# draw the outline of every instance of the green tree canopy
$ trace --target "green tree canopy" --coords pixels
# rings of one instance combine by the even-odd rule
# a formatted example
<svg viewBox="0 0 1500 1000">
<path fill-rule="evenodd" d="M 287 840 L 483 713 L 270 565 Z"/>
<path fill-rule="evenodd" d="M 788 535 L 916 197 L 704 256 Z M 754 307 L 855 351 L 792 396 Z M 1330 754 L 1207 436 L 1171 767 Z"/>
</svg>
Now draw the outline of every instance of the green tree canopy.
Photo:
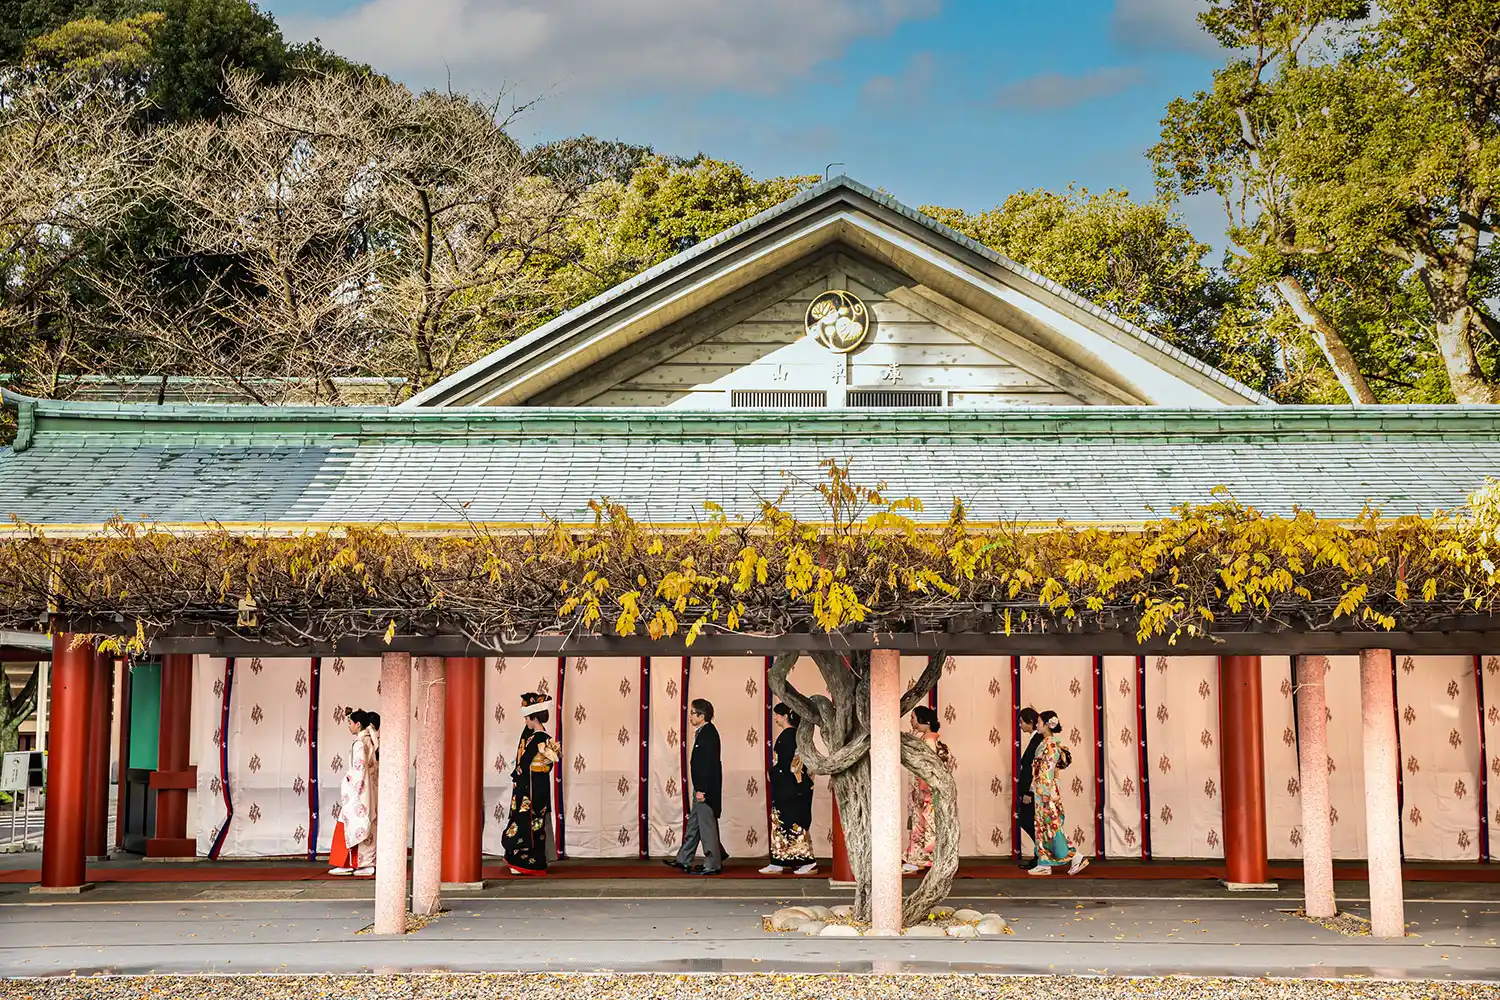
<svg viewBox="0 0 1500 1000">
<path fill-rule="evenodd" d="M 1212 194 L 1225 205 L 1237 273 L 1277 295 L 1321 352 L 1352 401 L 1377 401 L 1372 382 L 1400 398 L 1500 402 L 1500 328 L 1485 301 L 1497 292 L 1494 235 L 1500 206 L 1500 0 L 1393 0 L 1376 8 L 1357 0 L 1210 0 L 1200 21 L 1233 55 L 1214 75 L 1212 88 L 1168 106 L 1160 142 L 1151 152 L 1166 195 Z M 1393 322 L 1370 324 L 1381 311 Z"/>
<path fill-rule="evenodd" d="M 923 206 L 925 213 L 1162 337 L 1167 341 L 1257 387 L 1266 389 L 1274 372 L 1273 342 L 1257 329 L 1257 313 L 1239 301 L 1237 286 L 1202 263 L 1210 248 L 1196 239 L 1163 202 L 1133 202 L 1125 191 L 1110 190 L 1100 194 L 1070 187 L 1066 192 L 1039 190 L 1014 193 L 996 208 L 977 214 L 935 206 Z"/>
<path fill-rule="evenodd" d="M 628 183 L 606 178 L 590 188 L 567 226 L 568 256 L 549 265 L 553 269 L 552 286 L 560 307 L 583 301 L 781 202 L 820 180 L 816 177 L 778 177 L 757 181 L 736 164 L 700 156 L 689 162 L 654 154 L 629 176 Z"/>
</svg>

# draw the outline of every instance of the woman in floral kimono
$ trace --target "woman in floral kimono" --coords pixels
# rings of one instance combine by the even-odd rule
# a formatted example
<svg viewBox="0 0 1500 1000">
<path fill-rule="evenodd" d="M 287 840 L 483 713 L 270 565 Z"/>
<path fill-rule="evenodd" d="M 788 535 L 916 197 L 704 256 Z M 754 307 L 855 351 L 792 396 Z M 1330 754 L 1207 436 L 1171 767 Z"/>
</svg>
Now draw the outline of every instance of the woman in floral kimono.
<svg viewBox="0 0 1500 1000">
<path fill-rule="evenodd" d="M 903 871 L 908 873 L 931 867 L 935 851 L 935 835 L 934 810 L 931 787 L 925 782 L 918 778 L 912 781 L 909 804 L 910 835 L 903 859 Z M 956 761 L 949 749 L 937 736 L 940 725 L 936 711 L 929 707 L 922 706 L 914 709 L 912 715 L 912 728 L 915 734 L 932 746 L 951 774 L 956 768 Z"/>
<path fill-rule="evenodd" d="M 770 864 L 760 870 L 761 874 L 781 874 L 789 868 L 797 875 L 816 874 L 817 866 L 809 834 L 812 819 L 813 777 L 807 773 L 797 752 L 797 729 L 801 719 L 784 703 L 775 705 L 772 721 L 778 733 L 774 745 L 769 780 L 769 789 L 772 804 L 770 826 Z"/>
<path fill-rule="evenodd" d="M 1048 876 L 1054 866 L 1068 865 L 1068 874 L 1076 874 L 1086 868 L 1090 860 L 1070 844 L 1064 832 L 1065 819 L 1058 771 L 1071 765 L 1071 752 L 1056 738 L 1062 728 L 1056 712 L 1047 711 L 1040 714 L 1040 729 L 1043 738 L 1032 762 L 1033 772 L 1031 793 L 1034 801 L 1035 815 L 1034 839 L 1037 850 L 1037 865 L 1028 871 L 1030 875 Z"/>
<path fill-rule="evenodd" d="M 340 876 L 371 876 L 375 872 L 379 765 L 378 715 L 360 710 L 350 710 L 347 716 L 349 731 L 355 738 L 350 748 L 349 765 L 341 784 L 339 811 L 330 853 L 330 874 Z"/>
<path fill-rule="evenodd" d="M 502 838 L 505 857 L 512 875 L 545 876 L 547 869 L 546 828 L 551 819 L 551 769 L 561 758 L 561 746 L 543 728 L 549 720 L 551 701 L 541 694 L 527 693 L 522 696 L 522 715 L 527 720 L 519 743 L 512 775 L 513 787 L 508 823 Z"/>
</svg>

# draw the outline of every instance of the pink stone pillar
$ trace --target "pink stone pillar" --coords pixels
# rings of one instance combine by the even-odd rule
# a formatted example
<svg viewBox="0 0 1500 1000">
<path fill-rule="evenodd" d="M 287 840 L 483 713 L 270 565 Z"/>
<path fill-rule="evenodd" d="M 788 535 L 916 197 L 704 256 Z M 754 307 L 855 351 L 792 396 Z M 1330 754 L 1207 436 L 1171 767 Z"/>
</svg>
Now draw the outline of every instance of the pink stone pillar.
<svg viewBox="0 0 1500 1000">
<path fill-rule="evenodd" d="M 443 840 L 444 762 L 444 737 L 446 694 L 445 660 L 441 657 L 419 657 L 416 661 L 417 739 L 415 817 L 412 866 L 412 911 L 419 916 L 434 916 L 440 909 L 441 870 Z"/>
<path fill-rule="evenodd" d="M 381 765 L 378 784 L 377 843 L 374 934 L 404 934 L 406 927 L 406 905 L 409 815 L 410 811 L 408 798 L 411 766 L 410 737 L 412 718 L 411 689 L 411 657 L 409 653 L 386 653 L 382 655 L 380 690 L 381 740 Z"/>
<path fill-rule="evenodd" d="M 1333 878 L 1331 811 L 1327 748 L 1326 656 L 1296 656 L 1297 708 L 1304 893 L 1306 913 L 1311 917 L 1331 918 L 1337 914 Z"/>
<path fill-rule="evenodd" d="M 1360 651 L 1360 660 L 1365 794 L 1372 935 L 1376 937 L 1404 937 L 1404 909 L 1400 849 L 1400 811 L 1398 789 L 1399 763 L 1394 705 L 1394 685 L 1392 653 L 1389 649 L 1368 649 Z"/>
<path fill-rule="evenodd" d="M 901 829 L 900 703 L 902 694 L 899 651 L 874 650 L 871 657 L 870 694 L 870 745 L 871 789 L 870 798 L 872 935 L 897 935 L 901 932 L 902 888 Z"/>
</svg>

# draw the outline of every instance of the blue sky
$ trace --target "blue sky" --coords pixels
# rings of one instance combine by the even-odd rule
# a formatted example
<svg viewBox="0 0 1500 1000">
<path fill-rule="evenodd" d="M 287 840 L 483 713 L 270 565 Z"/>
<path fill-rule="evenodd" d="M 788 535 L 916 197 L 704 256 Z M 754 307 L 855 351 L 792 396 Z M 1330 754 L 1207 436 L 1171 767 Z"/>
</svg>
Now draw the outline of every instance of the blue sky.
<svg viewBox="0 0 1500 1000">
<path fill-rule="evenodd" d="M 292 39 L 319 36 L 332 47 L 416 86 L 443 84 L 541 102 L 518 123 L 518 138 L 530 141 L 586 132 L 686 154 L 699 151 L 738 162 L 754 174 L 821 173 L 828 163 L 911 204 L 942 204 L 978 210 L 993 206 L 1014 190 L 1036 187 L 1124 187 L 1143 199 L 1153 192 L 1145 156 L 1167 100 L 1205 85 L 1220 56 L 1193 20 L 1203 0 L 576 0 L 269 0 L 267 5 Z M 1222 221 L 1212 204 L 1186 206 L 1186 218 L 1201 239 L 1221 244 Z"/>
</svg>

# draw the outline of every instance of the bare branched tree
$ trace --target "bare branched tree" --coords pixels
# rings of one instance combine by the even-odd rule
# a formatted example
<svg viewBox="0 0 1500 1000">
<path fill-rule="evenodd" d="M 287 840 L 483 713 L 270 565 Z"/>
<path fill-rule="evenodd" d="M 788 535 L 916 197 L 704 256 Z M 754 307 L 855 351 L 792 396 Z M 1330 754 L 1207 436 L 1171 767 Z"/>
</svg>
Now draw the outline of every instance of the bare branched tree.
<svg viewBox="0 0 1500 1000">
<path fill-rule="evenodd" d="M 90 249 L 132 210 L 139 192 L 134 179 L 154 140 L 129 127 L 139 106 L 107 83 L 79 76 L 44 77 L 15 71 L 0 76 L 0 357 L 25 391 L 53 398 L 67 393 L 69 379 L 80 371 L 80 362 L 98 349 L 88 341 L 93 328 L 89 308 L 77 295 L 86 285 L 80 274 Z"/>
<path fill-rule="evenodd" d="M 462 95 L 412 92 L 380 79 L 331 74 L 265 87 L 247 74 L 230 73 L 225 85 L 233 115 L 171 129 L 149 182 L 164 203 L 172 205 L 190 250 L 226 265 L 166 295 L 155 294 L 157 260 L 122 269 L 100 283 L 100 289 L 123 320 L 165 356 L 194 359 L 196 367 L 266 403 L 292 394 L 322 402 L 339 402 L 335 378 L 347 375 L 400 375 L 412 390 L 423 388 L 502 341 L 534 312 L 540 279 L 533 257 L 551 251 L 572 201 L 531 169 L 526 156 L 505 131 L 511 119 Z"/>
</svg>

